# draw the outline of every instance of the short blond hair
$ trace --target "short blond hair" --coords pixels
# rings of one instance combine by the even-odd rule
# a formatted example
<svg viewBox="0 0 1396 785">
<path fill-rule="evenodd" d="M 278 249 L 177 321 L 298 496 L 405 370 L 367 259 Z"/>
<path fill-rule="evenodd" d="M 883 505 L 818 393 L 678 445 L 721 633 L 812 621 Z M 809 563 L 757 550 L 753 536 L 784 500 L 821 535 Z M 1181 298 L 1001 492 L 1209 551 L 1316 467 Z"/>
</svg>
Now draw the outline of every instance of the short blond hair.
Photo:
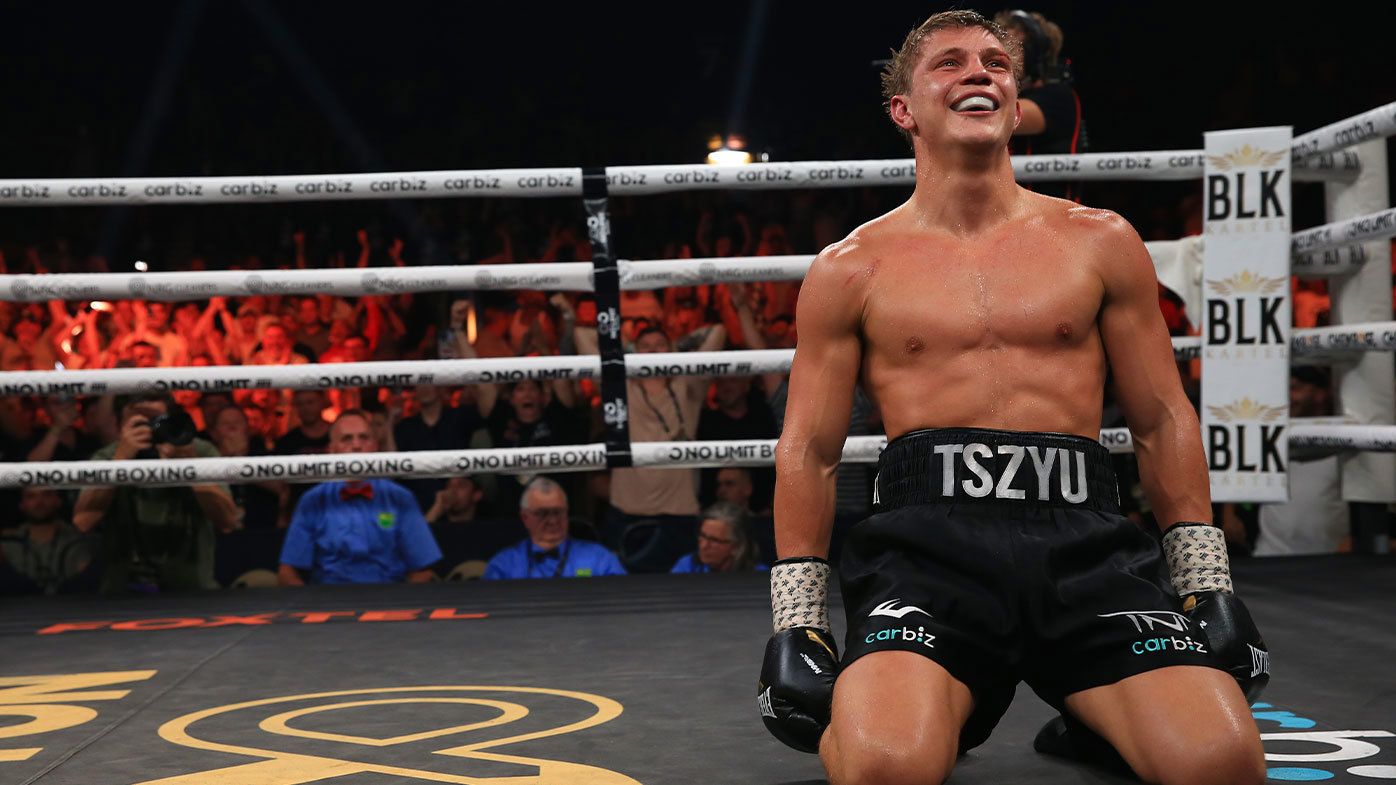
<svg viewBox="0 0 1396 785">
<path fill-rule="evenodd" d="M 890 109 L 890 101 L 893 96 L 905 94 L 910 87 L 912 76 L 920 57 L 921 44 L 934 32 L 945 29 L 980 28 L 994 36 L 1003 46 L 1010 58 L 1015 78 L 1021 79 L 1023 74 L 1022 50 L 1015 39 L 1004 27 L 976 12 L 967 10 L 953 10 L 934 14 L 908 33 L 899 49 L 893 50 L 891 58 L 883 68 L 881 79 L 884 107 Z M 909 143 L 912 136 L 905 129 L 899 129 Z"/>
</svg>

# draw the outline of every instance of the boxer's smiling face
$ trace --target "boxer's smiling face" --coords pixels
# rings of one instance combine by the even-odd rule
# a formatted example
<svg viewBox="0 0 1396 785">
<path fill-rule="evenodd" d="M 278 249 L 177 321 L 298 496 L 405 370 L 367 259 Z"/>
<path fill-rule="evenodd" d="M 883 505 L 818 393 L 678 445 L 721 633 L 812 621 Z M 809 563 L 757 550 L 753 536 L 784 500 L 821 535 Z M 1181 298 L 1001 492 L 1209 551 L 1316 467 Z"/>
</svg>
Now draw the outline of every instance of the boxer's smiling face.
<svg viewBox="0 0 1396 785">
<path fill-rule="evenodd" d="M 918 63 L 906 94 L 893 97 L 890 102 L 891 115 L 896 123 L 930 145 L 956 144 L 990 148 L 1006 145 L 1020 119 L 1017 97 L 1017 84 L 1011 59 L 1001 42 L 986 30 L 977 27 L 937 30 L 921 43 Z"/>
</svg>

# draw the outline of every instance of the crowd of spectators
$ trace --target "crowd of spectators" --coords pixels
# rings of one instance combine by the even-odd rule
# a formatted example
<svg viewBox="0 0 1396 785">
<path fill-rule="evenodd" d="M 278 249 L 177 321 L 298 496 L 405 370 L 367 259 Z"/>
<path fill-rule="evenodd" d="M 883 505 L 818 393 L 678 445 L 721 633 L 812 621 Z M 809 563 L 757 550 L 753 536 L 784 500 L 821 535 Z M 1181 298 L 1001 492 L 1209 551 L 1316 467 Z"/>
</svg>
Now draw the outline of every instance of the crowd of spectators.
<svg viewBox="0 0 1396 785">
<path fill-rule="evenodd" d="M 168 487 L 0 490 L 22 515 L 4 528 L 0 580 L 6 589 L 148 591 L 214 587 L 218 553 L 256 532 L 277 542 L 274 568 L 280 583 L 415 580 L 453 570 L 434 541 L 454 539 L 446 530 L 505 525 L 521 542 L 490 560 L 486 578 L 520 573 L 507 556 L 518 549 L 524 575 L 543 571 L 536 553 L 562 554 L 569 574 L 750 569 L 764 561 L 752 528 L 769 527 L 773 471 L 733 468 L 700 472 L 635 469 L 539 477 L 503 474 L 314 485 L 277 481 Z M 270 295 L 170 303 L 144 300 L 0 303 L 0 371 L 326 363 L 595 353 L 596 305 L 590 294 L 485 292 L 351 297 Z M 453 387 L 430 385 L 302 390 L 249 389 L 128 396 L 11 396 L 0 400 L 0 456 L 7 461 L 127 460 L 145 457 L 266 456 L 373 450 L 400 451 L 567 445 L 602 439 L 598 384 L 590 379 Z M 797 283 L 769 282 L 624 293 L 622 337 L 631 352 L 792 347 Z M 633 380 L 634 440 L 775 438 L 783 402 L 784 376 L 764 378 L 686 378 Z M 353 230 L 350 252 L 290 231 L 283 256 L 250 254 L 211 265 L 205 257 L 169 260 L 158 267 L 178 270 L 404 266 L 442 259 L 412 259 L 402 238 L 377 238 L 377 228 Z M 658 245 L 652 257 L 767 255 L 792 253 L 785 222 L 758 223 L 741 208 L 722 215 L 700 208 L 683 241 Z M 585 234 L 554 219 L 543 243 L 531 243 L 528 221 L 516 215 L 495 220 L 486 240 L 456 236 L 456 262 L 480 264 L 591 259 Z M 0 273 L 101 272 L 111 268 L 99 258 L 78 259 L 62 244 L 0 252 Z M 795 226 L 812 242 L 829 242 L 844 228 L 833 210 L 817 208 Z M 187 416 L 195 438 L 183 445 L 162 441 L 154 425 L 171 414 Z M 649 216 L 620 204 L 616 219 L 649 226 Z M 867 496 L 868 471 L 860 467 L 854 496 Z"/>
<path fill-rule="evenodd" d="M 518 543 L 485 555 L 483 577 L 751 570 L 769 560 L 774 471 L 731 467 L 701 471 L 635 468 L 544 476 L 502 474 L 313 485 L 276 481 L 178 488 L 0 489 L 0 508 L 20 511 L 0 532 L 0 591 L 203 589 L 231 582 L 214 570 L 221 553 L 256 532 L 281 583 L 418 580 L 479 575 L 453 561 L 457 544 L 490 527 Z M 171 303 L 135 300 L 0 304 L 0 371 L 292 364 L 595 353 L 596 305 L 590 294 L 546 292 L 482 292 L 349 297 L 270 295 Z M 463 386 L 367 387 L 309 390 L 241 389 L 230 392 L 177 391 L 170 395 L 0 398 L 0 456 L 6 461 L 126 460 L 140 457 L 249 456 L 567 445 L 604 439 L 598 387 L 591 379 Z M 723 207 L 700 201 L 615 202 L 618 237 L 632 237 L 631 258 L 762 256 L 808 251 L 836 240 L 887 199 L 867 189 L 833 197 L 809 193 L 781 197 L 788 211 L 769 219 L 759 197 Z M 785 348 L 795 346 L 798 282 L 764 282 L 623 292 L 622 340 L 634 352 Z M 409 243 L 372 228 L 347 232 L 348 253 L 326 240 L 327 232 L 288 231 L 283 256 L 247 254 L 215 266 L 246 269 L 590 260 L 586 235 L 541 208 L 531 219 L 497 215 L 484 241 L 461 232 L 447 244 Z M 630 435 L 635 441 L 769 439 L 779 435 L 787 387 L 783 373 L 755 377 L 630 379 Z M 101 259 L 77 260 L 62 243 L 50 248 L 19 248 L 0 258 L 0 272 L 99 271 L 109 268 Z M 866 515 L 871 503 L 871 471 L 864 465 L 839 468 L 837 510 L 848 522 Z M 1325 323 L 1328 296 L 1320 283 L 1296 287 L 1297 326 Z M 160 416 L 186 414 L 196 437 L 183 445 L 161 441 L 152 427 Z M 850 416 L 850 435 L 881 433 L 876 405 L 859 393 Z M 1160 306 L 1174 335 L 1196 332 L 1179 299 L 1160 287 Z M 1186 231 L 1199 206 L 1185 198 L 1175 214 L 1153 215 L 1148 224 Z M 1227 510 L 1237 548 L 1248 549 L 1256 538 Z M 165 269 L 208 270 L 206 257 L 165 260 Z M 1145 522 L 1148 506 L 1126 487 L 1133 515 Z M 1195 393 L 1198 368 L 1182 363 L 1179 371 Z M 1125 424 L 1108 404 L 1103 426 Z"/>
</svg>

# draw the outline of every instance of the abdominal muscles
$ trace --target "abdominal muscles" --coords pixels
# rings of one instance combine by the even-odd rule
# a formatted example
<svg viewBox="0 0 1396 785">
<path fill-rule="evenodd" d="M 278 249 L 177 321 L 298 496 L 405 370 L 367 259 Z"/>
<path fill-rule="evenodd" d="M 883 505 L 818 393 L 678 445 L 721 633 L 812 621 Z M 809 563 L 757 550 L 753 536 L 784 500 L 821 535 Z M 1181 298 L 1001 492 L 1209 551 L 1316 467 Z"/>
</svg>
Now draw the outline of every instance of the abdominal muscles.
<svg viewBox="0 0 1396 785">
<path fill-rule="evenodd" d="M 914 430 L 939 427 L 975 427 L 1025 431 L 1069 433 L 1098 439 L 1102 408 L 1106 361 L 1094 329 L 1086 340 L 1063 340 L 1060 332 L 1072 328 L 1064 322 L 1053 334 L 1059 345 L 1012 346 L 992 339 L 977 347 L 938 348 L 919 338 L 905 340 L 893 354 L 865 343 L 861 381 L 869 395 L 877 402 L 889 438 Z"/>
</svg>

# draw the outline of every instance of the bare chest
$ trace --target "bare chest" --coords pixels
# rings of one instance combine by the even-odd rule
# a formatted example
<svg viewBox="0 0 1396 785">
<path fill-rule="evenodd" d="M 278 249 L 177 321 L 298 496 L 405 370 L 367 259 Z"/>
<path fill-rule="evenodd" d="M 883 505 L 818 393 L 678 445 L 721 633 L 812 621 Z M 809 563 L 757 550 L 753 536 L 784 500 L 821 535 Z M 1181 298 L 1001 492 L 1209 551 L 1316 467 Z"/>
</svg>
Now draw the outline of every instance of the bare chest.
<svg viewBox="0 0 1396 785">
<path fill-rule="evenodd" d="M 971 253 L 962 249 L 936 248 L 900 254 L 879 264 L 871 282 L 864 317 L 865 351 L 889 359 L 955 353 L 981 348 L 1065 348 L 1078 345 L 1095 335 L 1095 323 L 1101 306 L 1102 284 L 1088 264 L 1060 248 L 1015 244 Z"/>
</svg>

